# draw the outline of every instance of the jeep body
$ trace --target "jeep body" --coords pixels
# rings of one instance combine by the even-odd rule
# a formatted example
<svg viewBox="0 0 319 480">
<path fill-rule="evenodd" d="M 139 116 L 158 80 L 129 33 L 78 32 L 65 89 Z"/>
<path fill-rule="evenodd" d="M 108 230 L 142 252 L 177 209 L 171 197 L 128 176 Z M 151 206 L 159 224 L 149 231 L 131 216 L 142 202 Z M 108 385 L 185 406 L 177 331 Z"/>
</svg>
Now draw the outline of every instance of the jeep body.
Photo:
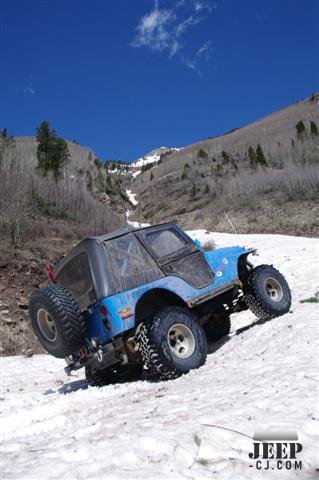
<svg viewBox="0 0 319 480">
<path fill-rule="evenodd" d="M 212 311 L 216 312 L 227 309 L 231 312 L 244 307 L 240 305 L 241 275 L 244 275 L 248 264 L 246 256 L 256 250 L 237 246 L 222 248 L 210 251 L 204 251 L 198 241 L 193 241 L 176 223 L 169 223 L 141 228 L 126 228 L 101 236 L 87 238 L 83 240 L 54 268 L 55 281 L 64 286 L 74 296 L 86 318 L 86 330 L 87 344 L 99 351 L 99 360 L 105 364 L 114 363 L 119 357 L 113 354 L 115 349 L 124 352 L 120 339 L 132 337 L 138 324 L 146 320 L 155 312 L 169 305 L 177 305 L 193 310 L 202 324 Z M 75 356 L 70 356 L 68 370 L 79 368 L 84 364 Z"/>
</svg>

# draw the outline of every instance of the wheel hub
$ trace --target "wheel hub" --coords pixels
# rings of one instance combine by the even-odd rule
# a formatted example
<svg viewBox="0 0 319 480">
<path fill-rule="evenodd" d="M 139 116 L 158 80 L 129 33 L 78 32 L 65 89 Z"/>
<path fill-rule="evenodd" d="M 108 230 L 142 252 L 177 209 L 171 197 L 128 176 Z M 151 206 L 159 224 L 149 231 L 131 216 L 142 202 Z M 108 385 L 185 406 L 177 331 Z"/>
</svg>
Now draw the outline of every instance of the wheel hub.
<svg viewBox="0 0 319 480">
<path fill-rule="evenodd" d="M 172 353 L 177 357 L 183 359 L 189 358 L 193 353 L 195 349 L 195 341 L 194 336 L 190 329 L 186 325 L 182 324 L 174 324 L 169 330 L 167 336 L 169 346 Z"/>
<path fill-rule="evenodd" d="M 38 325 L 43 336 L 48 340 L 52 342 L 56 340 L 57 336 L 57 332 L 55 324 L 53 320 L 49 314 L 45 309 L 42 308 L 38 310 L 37 315 L 37 319 Z"/>
<path fill-rule="evenodd" d="M 268 277 L 265 281 L 265 288 L 267 293 L 273 302 L 280 302 L 283 298 L 283 290 L 280 284 L 276 279 L 272 277 Z"/>
</svg>

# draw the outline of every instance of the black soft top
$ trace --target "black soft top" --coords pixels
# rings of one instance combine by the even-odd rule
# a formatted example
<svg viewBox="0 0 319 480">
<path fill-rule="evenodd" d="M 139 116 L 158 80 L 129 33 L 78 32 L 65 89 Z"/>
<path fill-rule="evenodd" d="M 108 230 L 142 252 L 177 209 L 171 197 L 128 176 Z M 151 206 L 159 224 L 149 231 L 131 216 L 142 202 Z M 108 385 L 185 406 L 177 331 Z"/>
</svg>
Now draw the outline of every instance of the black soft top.
<svg viewBox="0 0 319 480">
<path fill-rule="evenodd" d="M 149 229 L 165 226 L 169 227 L 170 226 L 176 226 L 176 222 L 166 222 L 164 223 L 151 225 L 146 227 L 132 227 L 128 225 L 124 225 L 124 226 L 116 230 L 109 233 L 97 236 L 93 236 L 87 238 L 93 240 L 94 240 L 99 244 L 104 243 L 104 242 L 124 235 L 133 232 Z M 85 240 L 87 239 L 83 239 L 80 243 Z"/>
<path fill-rule="evenodd" d="M 85 278 L 89 279 L 88 288 L 83 288 L 83 293 L 77 295 L 76 298 L 81 308 L 84 308 L 102 298 L 110 296 L 123 291 L 124 287 L 119 287 L 118 281 L 116 280 L 109 256 L 106 249 L 116 248 L 116 240 L 127 235 L 136 234 L 137 239 L 142 245 L 142 255 L 153 257 L 154 265 L 152 275 L 159 278 L 164 275 L 163 270 L 163 266 L 172 261 L 179 256 L 193 252 L 199 248 L 192 241 L 175 222 L 167 222 L 160 224 L 136 228 L 126 225 L 119 229 L 103 235 L 87 237 L 82 240 L 72 248 L 66 256 L 55 266 L 54 271 L 57 282 L 60 282 L 69 288 L 69 285 L 76 285 Z M 156 257 L 156 252 L 146 243 L 145 239 L 149 232 L 165 230 L 172 229 L 179 231 L 178 235 L 182 237 L 184 241 L 177 252 Z M 143 266 L 140 271 L 144 271 Z M 114 245 L 111 243 L 114 239 Z"/>
</svg>

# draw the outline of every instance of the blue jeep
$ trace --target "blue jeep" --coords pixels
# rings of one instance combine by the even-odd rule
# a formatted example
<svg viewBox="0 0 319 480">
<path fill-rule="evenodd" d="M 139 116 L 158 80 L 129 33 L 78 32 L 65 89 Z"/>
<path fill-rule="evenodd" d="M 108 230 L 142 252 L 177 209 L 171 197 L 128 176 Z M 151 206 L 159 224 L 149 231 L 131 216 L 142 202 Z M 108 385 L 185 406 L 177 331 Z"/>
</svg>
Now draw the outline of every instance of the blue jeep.
<svg viewBox="0 0 319 480">
<path fill-rule="evenodd" d="M 106 235 L 84 239 L 57 265 L 51 275 L 52 283 L 46 287 L 33 292 L 30 298 L 29 310 L 32 326 L 42 346 L 51 354 L 59 358 L 65 357 L 67 363 L 66 372 L 84 367 L 89 384 L 100 386 L 109 383 L 139 378 L 146 372 L 152 378 L 171 379 L 205 364 L 207 352 L 207 339 L 214 342 L 230 332 L 230 314 L 250 308 L 259 318 L 265 320 L 283 315 L 289 311 L 291 303 L 290 290 L 283 276 L 269 264 L 255 267 L 246 258 L 256 250 L 237 246 L 204 251 L 199 242 L 193 240 L 177 225 L 171 222 L 144 228 L 125 228 Z"/>
</svg>

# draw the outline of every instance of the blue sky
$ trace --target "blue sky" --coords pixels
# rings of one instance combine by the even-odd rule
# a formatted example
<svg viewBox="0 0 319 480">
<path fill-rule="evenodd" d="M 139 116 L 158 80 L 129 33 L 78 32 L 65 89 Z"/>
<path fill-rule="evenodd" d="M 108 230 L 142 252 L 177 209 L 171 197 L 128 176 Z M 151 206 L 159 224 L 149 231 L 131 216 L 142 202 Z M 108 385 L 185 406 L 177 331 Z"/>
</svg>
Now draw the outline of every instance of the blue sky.
<svg viewBox="0 0 319 480">
<path fill-rule="evenodd" d="M 130 161 L 159 146 L 183 146 L 246 124 L 308 95 L 318 89 L 318 38 L 319 2 L 315 0 L 181 0 L 76 0 L 1 0 L 1 105 L 0 128 L 6 127 L 12 135 L 34 135 L 36 125 L 47 119 L 59 135 L 93 148 L 99 158 Z"/>
</svg>

